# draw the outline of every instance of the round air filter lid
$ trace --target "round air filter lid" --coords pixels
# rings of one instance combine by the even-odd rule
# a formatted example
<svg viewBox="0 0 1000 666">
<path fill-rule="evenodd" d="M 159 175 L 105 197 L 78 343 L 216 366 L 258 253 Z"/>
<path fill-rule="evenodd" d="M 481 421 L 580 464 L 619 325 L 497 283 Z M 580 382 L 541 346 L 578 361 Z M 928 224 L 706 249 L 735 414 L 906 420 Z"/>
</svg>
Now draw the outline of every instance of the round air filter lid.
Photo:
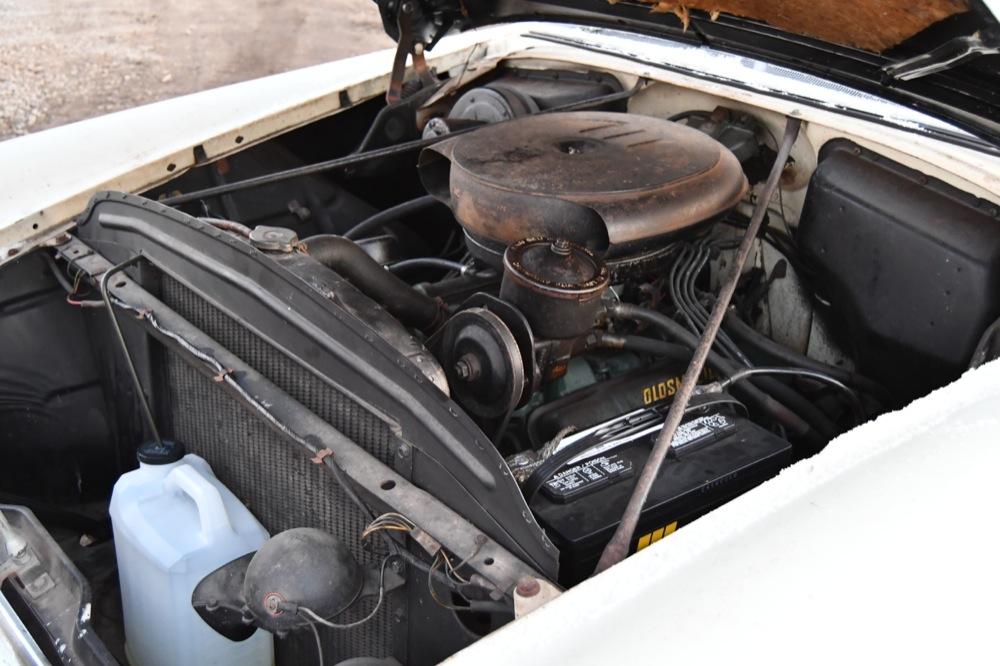
<svg viewBox="0 0 1000 666">
<path fill-rule="evenodd" d="M 424 150 L 420 163 L 421 177 L 429 192 L 449 204 L 471 239 L 499 256 L 507 245 L 527 237 L 540 236 L 568 239 L 610 258 L 631 254 L 649 247 L 649 241 L 703 222 L 735 206 L 748 187 L 739 162 L 728 149 L 700 131 L 662 119 L 631 114 L 602 112 L 572 112 L 536 115 L 492 125 L 444 141 Z"/>
</svg>

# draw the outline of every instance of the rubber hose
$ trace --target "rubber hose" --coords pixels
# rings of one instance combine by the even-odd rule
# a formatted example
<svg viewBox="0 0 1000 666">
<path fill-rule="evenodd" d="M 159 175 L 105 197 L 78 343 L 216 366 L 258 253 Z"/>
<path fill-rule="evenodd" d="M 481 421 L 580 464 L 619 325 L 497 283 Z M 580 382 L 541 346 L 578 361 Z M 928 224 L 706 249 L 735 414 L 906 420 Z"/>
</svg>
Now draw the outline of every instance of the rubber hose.
<svg viewBox="0 0 1000 666">
<path fill-rule="evenodd" d="M 768 377 L 759 377 L 749 381 L 798 415 L 812 427 L 817 433 L 828 441 L 839 432 L 833 422 L 809 400 L 789 386 L 776 379 Z M 618 304 L 638 311 L 633 318 L 645 321 L 693 349 L 698 345 L 698 337 L 670 318 L 658 312 L 626 304 Z M 732 368 L 724 373 L 728 377 L 741 368 L 718 354 L 718 359 Z"/>
<path fill-rule="evenodd" d="M 344 234 L 344 238 L 355 239 L 374 230 L 379 230 L 385 225 L 398 219 L 440 203 L 437 199 L 430 195 L 426 195 L 404 202 L 379 212 L 360 222 Z"/>
<path fill-rule="evenodd" d="M 386 308 L 388 312 L 405 324 L 425 330 L 435 329 L 441 322 L 446 313 L 442 303 L 419 292 L 410 285 L 382 267 L 354 242 L 344 237 L 326 234 L 309 237 L 303 241 L 307 253 L 315 260 L 338 273 L 365 294 Z"/>
<path fill-rule="evenodd" d="M 637 353 L 667 358 L 681 362 L 686 362 L 690 361 L 692 354 L 690 349 L 686 346 L 655 339 L 636 336 L 609 334 L 602 331 L 595 331 L 594 338 L 596 346 L 601 348 L 625 350 Z"/>
<path fill-rule="evenodd" d="M 734 395 L 763 412 L 782 425 L 793 435 L 813 446 L 820 447 L 830 439 L 822 434 L 822 430 L 813 425 L 770 395 L 770 391 L 761 390 L 756 383 L 746 383 L 741 386 L 734 386 Z M 643 321 L 658 328 L 691 349 L 697 345 L 698 339 L 683 327 L 661 313 L 625 303 L 613 303 L 608 306 L 608 314 L 615 318 Z M 712 350 L 707 357 L 708 366 L 723 376 L 732 375 L 740 368 Z M 785 389 L 789 388 L 779 382 L 773 382 Z M 798 400 L 791 401 L 797 403 L 805 400 L 798 395 Z"/>
<path fill-rule="evenodd" d="M 796 352 L 762 334 L 737 316 L 735 312 L 730 311 L 726 314 L 723 325 L 730 334 L 758 352 L 783 364 L 800 367 L 824 373 L 854 388 L 870 394 L 881 401 L 891 402 L 891 397 L 887 390 L 876 382 L 859 374 L 818 361 Z"/>
</svg>

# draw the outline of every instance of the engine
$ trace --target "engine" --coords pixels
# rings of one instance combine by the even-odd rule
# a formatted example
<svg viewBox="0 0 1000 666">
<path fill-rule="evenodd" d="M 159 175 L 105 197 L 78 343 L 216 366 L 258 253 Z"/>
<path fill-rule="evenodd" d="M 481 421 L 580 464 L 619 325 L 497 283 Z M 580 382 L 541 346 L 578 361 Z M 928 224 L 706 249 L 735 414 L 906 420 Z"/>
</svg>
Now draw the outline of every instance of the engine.
<svg viewBox="0 0 1000 666">
<path fill-rule="evenodd" d="M 429 192 L 450 206 L 463 230 L 470 254 L 502 274 L 497 308 L 483 307 L 444 326 L 438 352 L 460 403 L 477 416 L 505 417 L 513 407 L 527 402 L 543 382 L 563 377 L 573 352 L 585 345 L 604 309 L 602 301 L 613 279 L 620 284 L 629 276 L 662 269 L 674 240 L 695 230 L 736 205 L 746 190 L 746 180 L 736 158 L 717 142 L 699 132 L 674 123 L 646 117 L 597 112 L 533 116 L 444 141 L 423 153 L 420 164 L 421 179 Z M 491 345 L 472 348 L 467 343 L 470 330 L 486 331 Z M 527 350 L 501 341 L 515 339 L 515 329 Z"/>
<path fill-rule="evenodd" d="M 649 278 L 677 267 L 677 248 L 704 241 L 717 221 L 732 211 L 749 187 L 736 155 L 705 133 L 671 121 L 619 113 L 578 112 L 531 116 L 447 140 L 423 151 L 419 171 L 426 190 L 448 205 L 462 229 L 469 255 L 500 274 L 498 292 L 477 294 L 464 301 L 428 342 L 447 375 L 452 396 L 479 424 L 505 455 L 533 513 L 560 550 L 560 583 L 570 586 L 587 578 L 624 511 L 638 470 L 642 469 L 665 417 L 662 407 L 679 388 L 684 361 L 645 365 L 582 389 L 570 390 L 582 365 L 632 361 L 626 343 L 608 334 L 608 300 L 642 292 Z M 672 449 L 679 459 L 657 483 L 640 520 L 637 550 L 774 474 L 791 459 L 791 444 L 748 419 L 746 407 L 734 398 L 699 400 Z M 544 394 L 565 393 L 552 402 L 545 401 Z"/>
</svg>

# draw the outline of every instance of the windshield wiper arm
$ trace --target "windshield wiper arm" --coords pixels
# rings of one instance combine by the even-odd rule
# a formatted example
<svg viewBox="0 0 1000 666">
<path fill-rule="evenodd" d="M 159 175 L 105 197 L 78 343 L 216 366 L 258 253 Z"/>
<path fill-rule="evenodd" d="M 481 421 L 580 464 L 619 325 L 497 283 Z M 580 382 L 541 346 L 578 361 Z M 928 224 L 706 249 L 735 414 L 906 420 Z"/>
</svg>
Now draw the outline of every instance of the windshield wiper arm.
<svg viewBox="0 0 1000 666">
<path fill-rule="evenodd" d="M 923 54 L 883 67 L 882 71 L 887 81 L 908 81 L 951 69 L 961 64 L 984 55 L 992 55 L 1000 53 L 1000 40 L 994 32 L 978 32 L 972 35 L 955 38 Z"/>
</svg>

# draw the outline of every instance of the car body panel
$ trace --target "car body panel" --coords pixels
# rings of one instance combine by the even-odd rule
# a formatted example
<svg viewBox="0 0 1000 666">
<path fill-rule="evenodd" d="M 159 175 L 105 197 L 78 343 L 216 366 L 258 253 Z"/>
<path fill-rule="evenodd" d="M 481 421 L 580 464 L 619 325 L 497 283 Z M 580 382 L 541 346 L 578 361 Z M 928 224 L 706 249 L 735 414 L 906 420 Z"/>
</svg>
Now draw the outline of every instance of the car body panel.
<svg viewBox="0 0 1000 666">
<path fill-rule="evenodd" d="M 991 524 L 995 507 L 1000 506 L 1000 487 L 994 479 L 1000 464 L 1000 360 L 983 366 L 897 412 L 886 414 L 835 439 L 819 454 L 794 465 L 772 479 L 455 655 L 448 666 L 530 663 L 602 664 L 651 661 L 671 663 L 994 663 L 998 658 L 992 609 L 1000 592 L 1000 578 L 994 573 L 1000 553 L 1000 536 Z"/>
</svg>

